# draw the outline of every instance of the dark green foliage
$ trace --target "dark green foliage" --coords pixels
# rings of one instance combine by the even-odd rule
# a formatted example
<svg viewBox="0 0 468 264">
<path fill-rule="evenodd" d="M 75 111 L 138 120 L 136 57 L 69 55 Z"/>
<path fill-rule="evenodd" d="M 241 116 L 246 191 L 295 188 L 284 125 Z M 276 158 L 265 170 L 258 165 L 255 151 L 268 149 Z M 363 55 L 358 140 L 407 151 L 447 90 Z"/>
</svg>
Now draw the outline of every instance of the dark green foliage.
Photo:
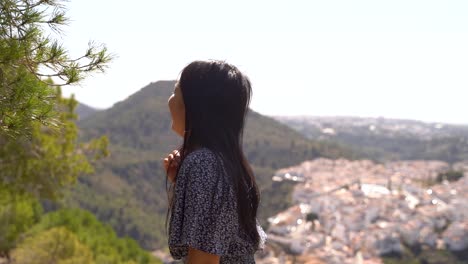
<svg viewBox="0 0 468 264">
<path fill-rule="evenodd" d="M 460 171 L 455 171 L 451 170 L 451 171 L 444 172 L 437 175 L 436 182 L 440 183 L 445 180 L 450 181 L 448 182 L 456 181 L 463 177 L 464 175 L 464 173 Z"/>
<path fill-rule="evenodd" d="M 444 181 L 446 180 L 450 182 L 456 181 L 463 177 L 464 173 L 461 171 L 447 170 L 449 171 L 440 172 L 438 173 L 436 179 L 430 178 L 423 180 L 420 181 L 421 184 L 428 187 L 433 185 L 440 184 Z"/>
<path fill-rule="evenodd" d="M 123 101 L 115 104 L 112 108 L 100 111 L 80 121 L 81 138 L 85 140 L 104 134 L 109 138 L 111 157 L 96 164 L 96 175 L 80 178 L 80 184 L 67 196 L 66 203 L 76 205 L 92 211 L 103 221 L 111 224 L 120 235 L 128 235 L 138 240 L 143 247 L 150 249 L 165 247 L 167 242 L 164 226 L 167 206 L 166 181 L 161 162 L 167 153 L 178 147 L 181 141 L 171 130 L 171 120 L 167 105 L 167 100 L 175 86 L 175 81 L 163 81 L 150 84 Z M 276 169 L 297 164 L 305 160 L 320 157 L 337 157 L 358 158 L 350 150 L 337 145 L 308 140 L 290 128 L 258 113 L 249 111 L 244 140 L 244 150 L 248 159 L 252 163 L 262 195 L 260 203 L 259 220 L 265 226 L 267 218 L 291 205 L 290 194 L 294 184 L 290 183 L 274 183 L 271 179 Z"/>
<path fill-rule="evenodd" d="M 307 221 L 311 221 L 318 220 L 318 215 L 315 213 L 309 213 L 308 215 L 307 213 L 306 220 Z"/>
<path fill-rule="evenodd" d="M 451 252 L 447 250 L 433 250 L 429 249 L 425 250 L 419 250 L 415 251 L 405 248 L 404 252 L 400 255 L 388 256 L 382 256 L 384 264 L 449 264 L 466 264 L 468 257 L 468 252 Z"/>
</svg>

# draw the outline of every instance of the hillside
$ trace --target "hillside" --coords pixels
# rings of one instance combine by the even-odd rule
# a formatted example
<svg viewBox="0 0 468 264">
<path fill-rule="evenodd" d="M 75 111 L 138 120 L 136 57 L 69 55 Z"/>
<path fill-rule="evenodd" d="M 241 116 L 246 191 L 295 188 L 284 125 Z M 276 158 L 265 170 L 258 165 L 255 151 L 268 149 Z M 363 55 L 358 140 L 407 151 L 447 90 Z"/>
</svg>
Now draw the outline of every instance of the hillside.
<svg viewBox="0 0 468 264">
<path fill-rule="evenodd" d="M 79 118 L 80 119 L 84 119 L 98 111 L 100 110 L 82 103 L 79 103 L 76 108 L 76 113 L 78 114 Z"/>
<path fill-rule="evenodd" d="M 166 181 L 161 164 L 162 157 L 181 143 L 170 128 L 170 115 L 167 108 L 167 100 L 172 92 L 175 81 L 161 81 L 148 85 L 125 100 L 115 104 L 112 108 L 97 112 L 80 121 L 81 137 L 84 139 L 106 134 L 110 141 L 111 157 L 96 163 L 96 174 L 81 178 L 77 186 L 66 196 L 65 203 L 70 206 L 78 206 L 92 211 L 103 221 L 110 223 L 120 235 L 127 235 L 139 241 L 147 250 L 166 246 L 166 238 L 164 224 L 166 215 L 167 201 L 165 186 Z M 267 217 L 290 206 L 289 195 L 292 187 L 291 183 L 273 183 L 271 177 L 278 168 L 289 166 L 317 157 L 345 157 L 351 159 L 359 157 L 350 150 L 333 143 L 324 143 L 307 139 L 299 133 L 269 117 L 268 118 L 250 110 L 247 121 L 244 142 L 245 152 L 254 169 L 262 193 L 259 220 L 265 225 Z"/>
<path fill-rule="evenodd" d="M 292 117 L 273 117 L 279 121 L 293 128 L 310 139 L 332 142 L 349 146 L 359 150 L 364 156 L 379 161 L 408 159 L 409 160 L 423 159 L 428 160 L 441 160 L 452 163 L 468 159 L 468 125 L 455 125 L 436 123 L 428 123 L 419 121 L 381 118 L 335 117 L 316 117 L 312 116 Z"/>
</svg>

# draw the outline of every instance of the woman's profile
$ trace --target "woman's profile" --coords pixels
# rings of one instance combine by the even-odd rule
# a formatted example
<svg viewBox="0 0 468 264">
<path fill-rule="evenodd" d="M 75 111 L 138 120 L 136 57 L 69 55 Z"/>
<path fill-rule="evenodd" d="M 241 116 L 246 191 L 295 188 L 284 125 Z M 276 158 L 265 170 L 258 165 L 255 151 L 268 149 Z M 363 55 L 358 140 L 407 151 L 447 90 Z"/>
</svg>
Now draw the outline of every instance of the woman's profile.
<svg viewBox="0 0 468 264">
<path fill-rule="evenodd" d="M 168 103 L 172 119 L 172 130 L 183 138 L 182 146 L 168 155 L 164 162 L 168 181 L 170 181 L 168 218 L 169 216 L 168 241 L 170 253 L 174 259 L 182 259 L 184 263 L 255 263 L 254 254 L 259 248 L 263 248 L 266 236 L 256 219 L 260 196 L 253 172 L 243 153 L 242 144 L 244 124 L 252 92 L 249 79 L 233 65 L 220 61 L 194 61 L 185 67 L 182 72 Z"/>
</svg>

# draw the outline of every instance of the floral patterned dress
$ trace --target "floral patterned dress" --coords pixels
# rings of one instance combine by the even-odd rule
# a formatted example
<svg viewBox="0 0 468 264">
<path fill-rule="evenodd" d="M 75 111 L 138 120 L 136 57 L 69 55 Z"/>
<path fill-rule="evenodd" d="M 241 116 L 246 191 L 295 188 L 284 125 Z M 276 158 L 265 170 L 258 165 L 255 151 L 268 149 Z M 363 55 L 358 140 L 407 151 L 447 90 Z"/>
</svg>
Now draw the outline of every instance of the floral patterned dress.
<svg viewBox="0 0 468 264">
<path fill-rule="evenodd" d="M 176 179 L 174 198 L 174 202 L 169 225 L 169 237 L 168 242 L 170 253 L 175 260 L 181 260 L 185 263 L 189 246 L 196 249 L 213 254 L 220 255 L 220 264 L 237 263 L 255 263 L 254 256 L 256 250 L 252 242 L 239 226 L 237 212 L 237 201 L 233 190 L 227 179 L 227 175 L 222 164 L 222 160 L 213 152 L 206 148 L 200 148 L 187 155 L 182 164 Z M 260 235 L 260 241 L 259 248 L 263 250 L 266 239 L 266 234 L 257 221 L 257 229 Z"/>
</svg>

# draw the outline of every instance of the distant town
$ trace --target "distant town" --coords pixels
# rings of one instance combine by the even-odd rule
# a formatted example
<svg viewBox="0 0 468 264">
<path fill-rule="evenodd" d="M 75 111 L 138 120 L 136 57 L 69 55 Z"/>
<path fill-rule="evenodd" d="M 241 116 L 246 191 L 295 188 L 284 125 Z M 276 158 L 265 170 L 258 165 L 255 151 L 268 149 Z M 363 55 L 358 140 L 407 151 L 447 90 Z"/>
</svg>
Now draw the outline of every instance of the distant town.
<svg viewBox="0 0 468 264">
<path fill-rule="evenodd" d="M 403 253 L 405 247 L 418 247 L 422 249 L 444 249 L 456 252 L 468 251 L 468 163 L 461 162 L 451 165 L 441 161 L 399 161 L 380 164 L 367 160 L 352 161 L 343 159 L 334 160 L 319 158 L 296 166 L 279 170 L 272 178 L 273 181 L 297 181 L 292 197 L 295 205 L 269 219 L 268 238 L 267 248 L 257 256 L 257 263 L 333 263 L 340 264 L 383 263 L 380 256 Z M 456 182 L 440 176 L 450 175 L 449 171 L 456 171 L 461 174 Z"/>
</svg>

